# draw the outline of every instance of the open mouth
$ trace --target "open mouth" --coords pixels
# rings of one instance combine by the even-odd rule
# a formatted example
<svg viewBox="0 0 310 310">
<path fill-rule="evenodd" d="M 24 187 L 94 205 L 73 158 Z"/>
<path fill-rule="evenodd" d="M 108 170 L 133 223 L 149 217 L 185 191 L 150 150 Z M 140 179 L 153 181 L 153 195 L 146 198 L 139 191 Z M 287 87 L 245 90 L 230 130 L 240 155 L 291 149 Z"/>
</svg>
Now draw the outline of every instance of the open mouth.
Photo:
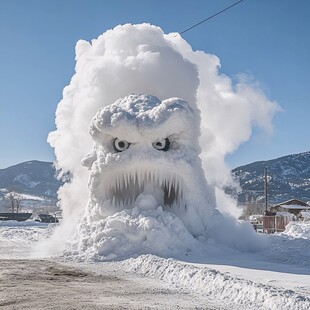
<svg viewBox="0 0 310 310">
<path fill-rule="evenodd" d="M 165 209 L 177 209 L 186 207 L 183 192 L 184 194 L 184 187 L 183 180 L 178 175 L 164 172 L 151 170 L 147 171 L 130 171 L 114 172 L 108 179 L 106 191 L 106 198 L 118 209 L 132 208 L 133 207 L 138 196 L 143 193 L 151 194 L 156 199 L 157 203 Z"/>
</svg>

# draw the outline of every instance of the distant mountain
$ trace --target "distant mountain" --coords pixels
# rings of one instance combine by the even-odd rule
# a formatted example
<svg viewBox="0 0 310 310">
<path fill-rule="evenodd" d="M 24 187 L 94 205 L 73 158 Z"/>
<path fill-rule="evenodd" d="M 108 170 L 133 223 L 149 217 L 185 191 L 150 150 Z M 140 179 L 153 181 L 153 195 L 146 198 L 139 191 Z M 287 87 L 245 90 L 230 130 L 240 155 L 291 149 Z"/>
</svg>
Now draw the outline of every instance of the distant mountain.
<svg viewBox="0 0 310 310">
<path fill-rule="evenodd" d="M 238 193 L 238 200 L 240 203 L 244 203 L 248 201 L 263 202 L 264 200 L 264 169 L 267 168 L 268 176 L 268 203 L 277 203 L 285 201 L 292 198 L 296 198 L 305 201 L 305 202 L 310 201 L 310 152 L 305 152 L 297 154 L 285 156 L 275 159 L 264 161 L 255 162 L 244 166 L 238 167 L 232 170 L 233 176 L 240 182 L 241 192 Z"/>
<path fill-rule="evenodd" d="M 264 170 L 267 166 L 268 174 L 268 202 L 272 204 L 282 202 L 292 198 L 296 198 L 306 202 L 310 200 L 310 151 L 298 154 L 290 155 L 266 161 L 261 161 L 238 167 L 232 170 L 233 177 L 240 182 L 240 191 L 236 193 L 233 189 L 227 189 L 227 192 L 237 195 L 239 203 L 252 202 L 264 202 Z M 13 191 L 32 196 L 43 198 L 44 201 L 37 199 L 37 204 L 51 204 L 56 205 L 57 199 L 57 190 L 64 182 L 56 178 L 56 170 L 51 162 L 29 161 L 0 170 L 0 206 L 4 202 L 3 198 L 6 192 Z"/>
<path fill-rule="evenodd" d="M 27 200 L 33 200 L 35 204 L 43 204 L 56 205 L 58 188 L 63 184 L 63 181 L 56 179 L 56 170 L 51 162 L 32 161 L 28 161 L 4 169 L 0 169 L 0 196 L 1 204 L 5 204 L 4 197 L 5 193 L 13 191 L 27 195 Z"/>
</svg>

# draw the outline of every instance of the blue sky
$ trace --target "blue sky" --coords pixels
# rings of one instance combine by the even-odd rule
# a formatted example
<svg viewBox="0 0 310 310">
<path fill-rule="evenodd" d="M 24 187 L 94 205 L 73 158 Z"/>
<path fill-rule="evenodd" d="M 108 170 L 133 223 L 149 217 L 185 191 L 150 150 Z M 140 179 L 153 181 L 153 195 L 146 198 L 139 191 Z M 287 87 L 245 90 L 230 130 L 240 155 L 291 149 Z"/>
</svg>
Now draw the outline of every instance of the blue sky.
<svg viewBox="0 0 310 310">
<path fill-rule="evenodd" d="M 90 40 L 119 24 L 148 22 L 159 26 L 166 32 L 180 32 L 187 28 L 235 2 L 226 0 L 177 0 L 164 1 L 160 0 L 90 0 L 86 1 L 72 0 L 0 0 L 0 33 L 1 37 L 0 72 L 0 139 L 1 143 L 0 168 L 33 159 L 48 161 L 54 161 L 53 149 L 46 142 L 48 133 L 54 129 L 55 113 L 56 107 L 62 96 L 62 90 L 69 82 L 74 72 L 74 53 L 75 43 L 80 39 Z M 184 34 L 183 38 L 189 42 L 194 50 L 202 50 L 217 55 L 221 61 L 221 73 L 227 74 L 234 80 L 239 73 L 248 73 L 259 81 L 268 98 L 277 102 L 284 110 L 277 114 L 274 120 L 274 132 L 271 136 L 255 131 L 250 141 L 244 144 L 233 154 L 227 157 L 229 165 L 234 167 L 252 162 L 310 150 L 310 124 L 309 120 L 310 110 L 309 80 L 310 58 L 310 0 L 244 0 L 243 2 L 215 18 Z"/>
</svg>

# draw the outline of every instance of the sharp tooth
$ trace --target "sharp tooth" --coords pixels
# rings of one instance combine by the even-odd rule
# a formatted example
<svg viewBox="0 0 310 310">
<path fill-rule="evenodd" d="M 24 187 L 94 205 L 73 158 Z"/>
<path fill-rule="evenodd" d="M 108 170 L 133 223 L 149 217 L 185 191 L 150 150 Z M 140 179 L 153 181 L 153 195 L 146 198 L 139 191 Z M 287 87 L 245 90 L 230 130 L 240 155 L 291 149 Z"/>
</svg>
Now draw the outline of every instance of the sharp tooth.
<svg viewBox="0 0 310 310">
<path fill-rule="evenodd" d="M 115 183 L 116 185 L 116 192 L 118 190 L 119 186 L 119 180 L 117 175 L 116 177 Z"/>
<path fill-rule="evenodd" d="M 126 173 L 123 179 L 124 187 L 127 192 L 128 190 L 128 174 Z"/>
<path fill-rule="evenodd" d="M 109 195 L 112 191 L 112 185 L 110 182 L 109 186 L 105 187 L 105 192 L 104 190 L 105 197 L 111 197 L 111 195 Z"/>
<path fill-rule="evenodd" d="M 131 182 L 132 178 L 131 173 L 127 173 L 127 182 L 128 186 L 127 184 L 128 187 L 132 186 L 132 180 Z"/>
<path fill-rule="evenodd" d="M 135 183 L 135 189 L 138 189 L 139 187 L 137 179 L 136 178 L 134 185 Z"/>
<path fill-rule="evenodd" d="M 168 188 L 168 199 L 170 199 L 171 192 L 172 188 L 172 185 L 169 181 Z"/>
<path fill-rule="evenodd" d="M 137 176 L 137 183 L 140 190 L 141 185 L 141 181 L 140 172 Z"/>
</svg>

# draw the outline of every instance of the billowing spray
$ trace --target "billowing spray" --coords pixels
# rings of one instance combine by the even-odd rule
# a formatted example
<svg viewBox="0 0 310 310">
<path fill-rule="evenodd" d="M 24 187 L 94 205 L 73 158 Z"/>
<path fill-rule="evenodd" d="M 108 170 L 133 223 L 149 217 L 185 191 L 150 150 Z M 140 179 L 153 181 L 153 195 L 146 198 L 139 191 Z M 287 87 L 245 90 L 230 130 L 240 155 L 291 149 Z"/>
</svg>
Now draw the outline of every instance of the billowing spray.
<svg viewBox="0 0 310 310">
<path fill-rule="evenodd" d="M 217 200 L 222 202 L 218 208 L 231 213 L 235 212 L 234 204 L 227 198 L 221 188 L 232 180 L 225 164 L 225 155 L 237 149 L 239 145 L 250 138 L 253 124 L 267 130 L 272 128 L 271 123 L 272 117 L 278 108 L 277 104 L 268 100 L 258 86 L 241 78 L 237 84 L 233 84 L 230 78 L 219 73 L 220 63 L 218 57 L 199 51 L 193 51 L 187 42 L 174 34 L 165 35 L 160 28 L 148 24 L 132 25 L 128 24 L 109 30 L 91 42 L 79 41 L 76 47 L 76 72 L 63 92 L 63 98 L 57 107 L 56 116 L 56 130 L 49 135 L 49 141 L 55 150 L 58 168 L 71 173 L 72 181 L 59 190 L 59 197 L 64 216 L 64 221 L 51 240 L 50 246 L 51 250 L 63 250 L 66 246 L 64 242 L 73 237 L 82 218 L 89 220 L 96 217 L 97 210 L 109 210 L 95 206 L 91 215 L 88 207 L 96 198 L 91 191 L 96 185 L 92 179 L 88 190 L 89 171 L 81 165 L 81 160 L 86 165 L 91 165 L 92 176 L 97 165 L 99 174 L 101 157 L 94 160 L 93 156 L 100 154 L 100 141 L 96 140 L 97 148 L 87 158 L 83 159 L 93 146 L 93 138 L 97 139 L 95 132 L 88 133 L 89 124 L 95 125 L 93 118 L 100 108 L 104 109 L 120 98 L 124 98 L 130 94 L 144 94 L 158 97 L 159 107 L 168 98 L 181 98 L 192 110 L 195 116 L 191 125 L 195 134 L 193 141 L 194 147 L 188 147 L 189 151 L 200 155 L 207 180 L 215 189 Z M 105 197 L 114 196 L 115 204 L 126 206 L 129 200 L 136 200 L 140 206 L 145 205 L 153 206 L 157 200 L 155 193 L 145 197 L 140 196 L 139 182 L 145 184 L 148 177 L 142 171 L 138 178 L 130 169 L 123 174 L 119 171 L 115 172 L 116 179 L 111 178 L 112 184 L 110 189 L 103 189 Z M 179 171 L 172 169 L 171 175 L 159 175 L 150 167 L 146 167 L 141 162 L 140 168 L 158 183 L 158 191 L 163 191 L 167 201 L 171 201 L 172 209 L 178 210 L 173 203 L 186 205 L 183 200 L 192 200 L 192 193 L 186 189 L 185 194 L 186 181 L 172 181 L 169 177 L 179 180 Z M 139 153 L 143 149 L 156 151 L 150 143 L 158 143 L 164 146 L 168 133 L 163 132 L 154 139 L 137 141 L 129 137 L 115 136 L 120 139 L 119 148 L 126 147 L 121 142 L 125 140 L 131 144 L 132 148 L 113 156 L 121 158 L 140 146 Z M 117 193 L 121 187 L 133 182 L 138 181 L 135 190 L 123 199 Z M 193 221 L 189 220 L 185 225 L 195 235 L 202 230 L 192 225 Z M 182 195 L 178 192 L 177 199 L 171 199 L 171 192 L 175 196 L 177 185 Z M 177 210 L 170 214 L 177 221 Z M 208 220 L 203 218 L 198 221 L 208 225 Z M 136 213 L 134 207 L 130 212 L 131 216 Z M 166 190 L 163 182 L 167 177 Z M 85 231 L 90 227 L 84 224 Z M 201 150 L 197 144 L 198 136 Z M 84 238 L 84 250 L 87 242 Z M 163 202 L 163 207 L 170 204 Z M 101 214 L 102 220 L 106 214 Z M 181 219 L 186 221 L 186 216 Z"/>
</svg>

